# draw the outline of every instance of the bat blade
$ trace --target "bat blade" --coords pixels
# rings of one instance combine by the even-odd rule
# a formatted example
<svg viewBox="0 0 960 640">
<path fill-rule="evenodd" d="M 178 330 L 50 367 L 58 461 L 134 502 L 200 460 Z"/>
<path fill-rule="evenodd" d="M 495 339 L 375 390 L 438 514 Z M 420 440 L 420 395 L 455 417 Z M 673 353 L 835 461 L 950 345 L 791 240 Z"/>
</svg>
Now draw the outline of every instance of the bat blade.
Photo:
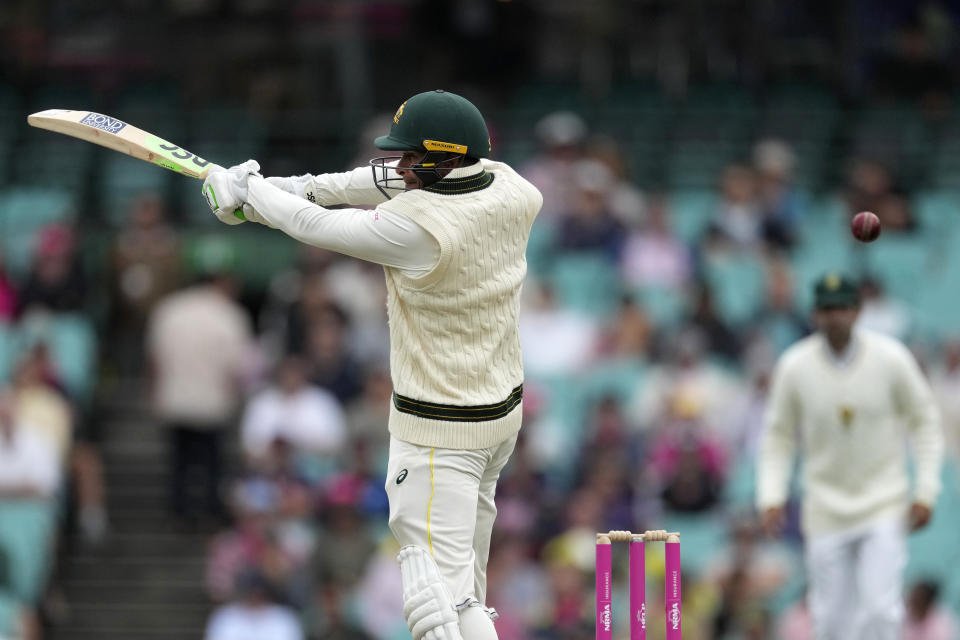
<svg viewBox="0 0 960 640">
<path fill-rule="evenodd" d="M 28 115 L 28 125 L 84 140 L 153 163 L 170 170 L 193 178 L 204 179 L 214 164 L 182 148 L 159 137 L 113 117 L 90 111 L 55 109 L 50 109 Z"/>
</svg>

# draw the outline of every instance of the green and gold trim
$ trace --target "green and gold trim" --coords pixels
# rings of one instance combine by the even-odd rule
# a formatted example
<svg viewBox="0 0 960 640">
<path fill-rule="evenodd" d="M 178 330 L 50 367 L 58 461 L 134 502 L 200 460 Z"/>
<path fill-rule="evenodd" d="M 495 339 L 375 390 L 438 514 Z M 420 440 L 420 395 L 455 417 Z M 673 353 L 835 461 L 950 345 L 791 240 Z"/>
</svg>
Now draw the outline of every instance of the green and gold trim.
<svg viewBox="0 0 960 640">
<path fill-rule="evenodd" d="M 518 385 L 505 400 L 494 404 L 467 406 L 448 405 L 429 403 L 417 400 L 395 393 L 393 395 L 393 403 L 396 409 L 401 412 L 433 420 L 476 422 L 496 420 L 509 414 L 519 405 L 522 399 L 522 385 Z"/>
<path fill-rule="evenodd" d="M 444 178 L 424 188 L 425 191 L 447 195 L 456 195 L 478 191 L 487 188 L 494 181 L 494 175 L 485 171 L 481 171 L 480 173 L 462 178 Z"/>
</svg>

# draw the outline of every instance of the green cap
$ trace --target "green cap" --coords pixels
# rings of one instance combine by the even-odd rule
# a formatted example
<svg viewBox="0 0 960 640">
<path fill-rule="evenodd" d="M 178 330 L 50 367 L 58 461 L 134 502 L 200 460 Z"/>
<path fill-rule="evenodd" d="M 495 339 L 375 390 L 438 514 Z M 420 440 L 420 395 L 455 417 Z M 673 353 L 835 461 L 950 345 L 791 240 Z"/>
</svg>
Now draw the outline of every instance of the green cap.
<svg viewBox="0 0 960 640">
<path fill-rule="evenodd" d="M 860 300 L 858 285 L 852 279 L 845 275 L 836 273 L 828 273 L 817 281 L 814 288 L 814 303 L 816 308 L 834 308 L 839 307 L 846 308 L 859 306 Z"/>
<path fill-rule="evenodd" d="M 445 151 L 467 155 L 477 158 L 488 157 L 491 149 L 489 133 L 482 114 L 470 101 L 458 95 L 441 90 L 419 93 L 406 101 L 397 109 L 389 135 L 375 138 L 375 144 L 379 149 L 401 151 Z"/>
</svg>

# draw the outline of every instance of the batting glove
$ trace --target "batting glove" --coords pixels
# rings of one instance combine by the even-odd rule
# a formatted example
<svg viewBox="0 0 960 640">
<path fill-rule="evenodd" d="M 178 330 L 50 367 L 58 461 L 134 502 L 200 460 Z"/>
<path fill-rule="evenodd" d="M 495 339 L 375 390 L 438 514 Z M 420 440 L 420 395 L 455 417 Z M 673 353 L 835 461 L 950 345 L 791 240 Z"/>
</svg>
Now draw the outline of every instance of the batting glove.
<svg viewBox="0 0 960 640">
<path fill-rule="evenodd" d="M 269 177 L 264 180 L 270 184 L 284 191 L 301 198 L 306 198 L 305 194 L 313 179 L 312 174 L 305 174 L 300 176 L 280 177 Z"/>
<path fill-rule="evenodd" d="M 240 224 L 247 219 L 244 214 L 243 207 L 248 197 L 248 190 L 247 181 L 251 175 L 259 176 L 259 164 L 254 160 L 249 160 L 245 163 L 226 169 L 219 167 L 213 167 L 203 183 L 202 192 L 211 210 L 220 221 L 230 225 Z"/>
</svg>

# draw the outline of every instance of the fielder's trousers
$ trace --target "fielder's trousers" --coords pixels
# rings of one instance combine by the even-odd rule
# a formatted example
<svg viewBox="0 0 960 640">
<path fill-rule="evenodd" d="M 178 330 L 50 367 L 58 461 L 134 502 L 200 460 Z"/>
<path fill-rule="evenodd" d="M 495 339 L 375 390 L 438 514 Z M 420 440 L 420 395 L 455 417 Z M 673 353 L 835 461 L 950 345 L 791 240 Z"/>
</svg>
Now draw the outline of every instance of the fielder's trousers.
<svg viewBox="0 0 960 640">
<path fill-rule="evenodd" d="M 880 521 L 850 530 L 811 537 L 804 543 L 809 586 L 808 598 L 815 640 L 897 640 L 901 639 L 904 608 L 902 597 L 902 573 L 907 561 L 905 529 L 902 523 L 894 521 Z"/>
</svg>

